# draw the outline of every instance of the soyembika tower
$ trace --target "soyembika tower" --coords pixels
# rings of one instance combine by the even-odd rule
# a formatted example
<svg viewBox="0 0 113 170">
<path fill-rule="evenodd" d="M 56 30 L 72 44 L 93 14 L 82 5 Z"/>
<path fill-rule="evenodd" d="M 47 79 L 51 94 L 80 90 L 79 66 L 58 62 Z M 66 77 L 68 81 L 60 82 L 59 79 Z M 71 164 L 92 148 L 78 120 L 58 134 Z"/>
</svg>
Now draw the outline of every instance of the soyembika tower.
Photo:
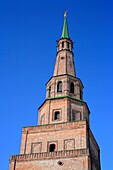
<svg viewBox="0 0 113 170">
<path fill-rule="evenodd" d="M 87 104 L 83 99 L 83 85 L 80 79 L 76 75 L 76 70 L 74 65 L 73 42 L 70 38 L 68 29 L 66 12 L 64 15 L 64 23 L 61 37 L 57 43 L 57 48 L 56 61 L 52 78 L 50 78 L 46 85 L 46 98 L 42 105 L 38 108 L 38 125 L 30 127 L 24 127 L 22 130 L 22 137 L 19 155 L 11 156 L 10 161 L 10 170 L 101 170 L 100 163 L 100 150 L 98 145 L 91 131 L 90 126 L 90 111 Z"/>
</svg>

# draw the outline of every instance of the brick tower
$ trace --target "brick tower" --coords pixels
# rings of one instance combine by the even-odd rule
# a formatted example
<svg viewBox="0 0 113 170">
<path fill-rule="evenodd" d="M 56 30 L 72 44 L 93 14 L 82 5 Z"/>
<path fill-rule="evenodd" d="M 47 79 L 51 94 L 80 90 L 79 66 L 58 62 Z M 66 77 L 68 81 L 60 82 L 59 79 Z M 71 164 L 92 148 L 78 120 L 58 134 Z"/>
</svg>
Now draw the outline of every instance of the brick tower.
<svg viewBox="0 0 113 170">
<path fill-rule="evenodd" d="M 76 73 L 74 65 L 73 52 L 73 43 L 69 36 L 67 21 L 65 12 L 64 17 L 64 22 L 61 39 L 57 43 L 57 47 L 56 62 L 53 77 L 47 82 L 46 87 L 46 99 L 43 103 L 39 108 L 38 121 L 38 125 L 36 126 L 24 127 L 22 130 L 22 137 L 20 150 L 20 154 L 18 155 L 11 156 L 10 161 L 10 170 L 100 170 L 100 152 L 99 147 L 91 131 L 90 126 L 90 122 L 89 118 L 90 112 L 87 103 L 83 99 L 83 85 L 80 79 L 76 77 Z"/>
</svg>

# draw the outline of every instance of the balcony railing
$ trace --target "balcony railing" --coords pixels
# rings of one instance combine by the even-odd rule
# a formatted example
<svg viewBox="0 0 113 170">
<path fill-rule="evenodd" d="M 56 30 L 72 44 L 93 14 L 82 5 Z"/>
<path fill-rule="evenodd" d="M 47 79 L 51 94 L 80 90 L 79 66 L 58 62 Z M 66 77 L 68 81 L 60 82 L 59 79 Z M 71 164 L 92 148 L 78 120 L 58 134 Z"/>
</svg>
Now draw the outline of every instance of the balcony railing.
<svg viewBox="0 0 113 170">
<path fill-rule="evenodd" d="M 51 152 L 35 153 L 29 154 L 15 155 L 10 157 L 10 161 L 16 161 L 14 160 L 19 161 L 25 161 L 34 160 L 49 159 L 53 159 L 64 158 L 71 157 L 69 158 L 76 157 L 77 157 L 85 155 L 89 155 L 89 149 L 79 149 L 75 150 L 69 150 L 61 151 Z"/>
</svg>

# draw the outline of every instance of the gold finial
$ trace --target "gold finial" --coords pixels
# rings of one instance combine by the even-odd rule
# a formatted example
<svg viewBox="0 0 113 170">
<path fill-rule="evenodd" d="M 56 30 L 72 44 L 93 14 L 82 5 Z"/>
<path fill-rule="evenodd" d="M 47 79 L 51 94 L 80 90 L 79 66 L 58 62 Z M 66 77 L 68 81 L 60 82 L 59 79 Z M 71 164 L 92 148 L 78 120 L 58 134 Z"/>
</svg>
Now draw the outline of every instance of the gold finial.
<svg viewBox="0 0 113 170">
<path fill-rule="evenodd" d="M 68 10 L 67 9 L 64 13 L 64 17 L 68 16 L 67 15 Z"/>
</svg>

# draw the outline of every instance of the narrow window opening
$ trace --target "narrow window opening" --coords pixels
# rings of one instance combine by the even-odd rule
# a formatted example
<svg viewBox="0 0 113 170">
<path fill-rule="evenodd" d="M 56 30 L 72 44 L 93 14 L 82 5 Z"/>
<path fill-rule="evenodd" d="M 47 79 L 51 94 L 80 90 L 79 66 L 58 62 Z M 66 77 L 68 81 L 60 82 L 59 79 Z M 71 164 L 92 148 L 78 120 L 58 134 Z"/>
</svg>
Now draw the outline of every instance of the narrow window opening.
<svg viewBox="0 0 113 170">
<path fill-rule="evenodd" d="M 83 100 L 83 92 L 84 91 L 80 90 L 80 99 Z"/>
<path fill-rule="evenodd" d="M 62 48 L 64 48 L 64 42 L 62 42 Z"/>
<path fill-rule="evenodd" d="M 57 110 L 54 114 L 54 120 L 59 120 L 60 118 L 60 112 L 58 111 Z"/>
<path fill-rule="evenodd" d="M 62 92 L 62 82 L 58 82 L 57 87 L 57 92 Z"/>
<path fill-rule="evenodd" d="M 69 42 L 67 42 L 67 47 L 69 50 Z"/>
<path fill-rule="evenodd" d="M 48 97 L 51 97 L 51 85 L 49 88 L 49 93 Z"/>
<path fill-rule="evenodd" d="M 71 83 L 70 86 L 70 93 L 74 94 L 74 83 Z"/>
<path fill-rule="evenodd" d="M 75 111 L 72 111 L 72 119 L 70 120 L 75 121 L 76 119 L 76 115 Z"/>
<path fill-rule="evenodd" d="M 49 152 L 54 152 L 55 150 L 55 144 L 50 144 L 49 147 Z"/>
</svg>

